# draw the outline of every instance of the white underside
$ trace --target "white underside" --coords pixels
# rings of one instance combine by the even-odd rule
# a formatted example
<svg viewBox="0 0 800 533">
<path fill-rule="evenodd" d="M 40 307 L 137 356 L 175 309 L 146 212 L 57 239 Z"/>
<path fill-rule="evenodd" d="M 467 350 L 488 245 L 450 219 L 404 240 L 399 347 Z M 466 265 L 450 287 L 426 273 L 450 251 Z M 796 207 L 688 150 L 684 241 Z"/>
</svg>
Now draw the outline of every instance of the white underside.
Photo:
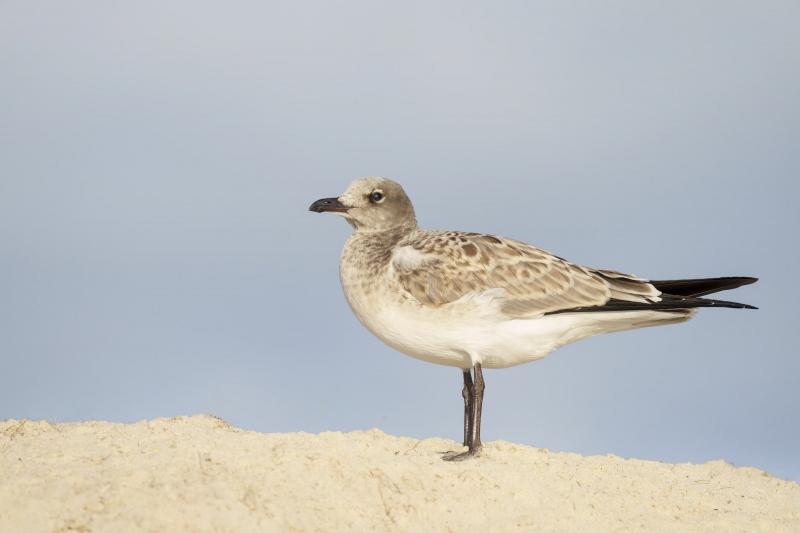
<svg viewBox="0 0 800 533">
<path fill-rule="evenodd" d="M 540 359 L 561 346 L 599 334 L 688 321 L 693 313 L 681 314 L 659 311 L 627 311 L 562 313 L 522 319 L 508 318 L 499 311 L 505 291 L 493 289 L 483 293 L 466 295 L 458 301 L 435 309 L 426 307 L 399 303 L 386 306 L 364 305 L 351 305 L 357 317 L 370 331 L 386 344 L 407 355 L 427 362 L 467 369 L 479 362 L 483 368 L 505 368 Z"/>
</svg>

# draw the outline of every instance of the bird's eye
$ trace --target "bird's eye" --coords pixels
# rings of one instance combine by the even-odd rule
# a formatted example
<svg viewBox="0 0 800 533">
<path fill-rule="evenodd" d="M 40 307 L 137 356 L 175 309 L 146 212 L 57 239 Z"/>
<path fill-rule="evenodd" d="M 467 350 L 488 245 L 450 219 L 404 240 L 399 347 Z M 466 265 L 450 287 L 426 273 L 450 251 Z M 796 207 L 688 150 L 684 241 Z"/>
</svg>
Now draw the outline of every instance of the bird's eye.
<svg viewBox="0 0 800 533">
<path fill-rule="evenodd" d="M 384 195 L 380 192 L 376 191 L 372 193 L 370 197 L 373 202 L 380 202 L 384 199 Z"/>
</svg>

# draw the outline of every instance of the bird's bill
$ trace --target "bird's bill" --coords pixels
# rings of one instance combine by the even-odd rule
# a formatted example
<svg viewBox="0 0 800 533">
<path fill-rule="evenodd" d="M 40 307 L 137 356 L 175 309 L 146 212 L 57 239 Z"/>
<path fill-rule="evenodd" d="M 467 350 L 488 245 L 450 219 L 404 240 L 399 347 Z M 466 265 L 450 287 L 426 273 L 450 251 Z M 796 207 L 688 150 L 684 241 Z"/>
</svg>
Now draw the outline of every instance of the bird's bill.
<svg viewBox="0 0 800 533">
<path fill-rule="evenodd" d="M 338 198 L 324 198 L 313 203 L 309 208 L 310 211 L 321 213 L 325 212 L 340 213 L 346 213 L 350 207 L 346 206 L 340 202 Z"/>
</svg>

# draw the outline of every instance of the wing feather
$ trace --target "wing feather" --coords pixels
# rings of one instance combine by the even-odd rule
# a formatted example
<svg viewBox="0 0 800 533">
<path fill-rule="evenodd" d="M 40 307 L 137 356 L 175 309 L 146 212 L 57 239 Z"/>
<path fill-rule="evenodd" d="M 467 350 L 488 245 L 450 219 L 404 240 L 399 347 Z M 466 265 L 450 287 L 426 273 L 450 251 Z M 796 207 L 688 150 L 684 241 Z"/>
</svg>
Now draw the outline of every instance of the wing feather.
<svg viewBox="0 0 800 533">
<path fill-rule="evenodd" d="M 439 307 L 455 301 L 467 294 L 500 288 L 506 291 L 506 299 L 502 309 L 503 313 L 512 318 L 522 318 L 577 308 L 602 306 L 612 299 L 643 303 L 660 301 L 660 292 L 644 279 L 610 270 L 598 270 L 576 265 L 540 249 L 515 240 L 483 234 L 454 232 L 418 231 L 400 242 L 393 255 L 392 265 L 400 285 L 422 304 L 431 307 Z"/>
</svg>

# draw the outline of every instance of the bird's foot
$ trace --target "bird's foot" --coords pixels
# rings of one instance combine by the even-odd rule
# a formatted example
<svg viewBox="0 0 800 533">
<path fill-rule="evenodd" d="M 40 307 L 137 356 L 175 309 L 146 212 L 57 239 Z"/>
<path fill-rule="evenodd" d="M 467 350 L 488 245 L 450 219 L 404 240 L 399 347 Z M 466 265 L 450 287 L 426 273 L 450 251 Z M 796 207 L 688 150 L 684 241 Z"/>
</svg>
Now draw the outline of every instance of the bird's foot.
<svg viewBox="0 0 800 533">
<path fill-rule="evenodd" d="M 446 461 L 450 461 L 454 462 L 459 461 L 463 461 L 473 457 L 477 457 L 480 453 L 482 446 L 478 444 L 478 446 L 473 447 L 466 451 L 461 453 L 454 451 L 444 453 L 442 459 Z"/>
</svg>

